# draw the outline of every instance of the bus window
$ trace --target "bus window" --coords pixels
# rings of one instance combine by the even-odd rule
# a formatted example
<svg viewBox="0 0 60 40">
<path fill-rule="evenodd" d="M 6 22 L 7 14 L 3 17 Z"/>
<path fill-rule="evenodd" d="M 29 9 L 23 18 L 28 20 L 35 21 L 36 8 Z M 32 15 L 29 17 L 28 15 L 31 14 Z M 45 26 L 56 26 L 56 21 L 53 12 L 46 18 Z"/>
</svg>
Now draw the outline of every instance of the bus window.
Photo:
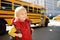
<svg viewBox="0 0 60 40">
<path fill-rule="evenodd" d="M 1 0 L 4 1 L 6 0 Z"/>
<path fill-rule="evenodd" d="M 22 7 L 26 8 L 26 9 L 28 13 L 28 6 L 23 5 L 25 6 Z"/>
<path fill-rule="evenodd" d="M 39 15 L 41 12 L 41 10 L 39 8 L 38 11 Z"/>
<path fill-rule="evenodd" d="M 34 8 L 34 13 L 37 13 L 37 8 Z"/>
<path fill-rule="evenodd" d="M 20 4 L 18 4 L 14 3 L 14 9 L 20 6 L 22 5 Z"/>
<path fill-rule="evenodd" d="M 33 8 L 31 7 L 29 7 L 29 12 L 33 12 Z"/>
<path fill-rule="evenodd" d="M 41 10 L 42 15 L 44 15 L 45 14 L 45 10 Z"/>
<path fill-rule="evenodd" d="M 9 2 L 2 1 L 1 5 L 1 9 L 4 10 L 12 10 L 12 4 L 13 3 Z"/>
</svg>

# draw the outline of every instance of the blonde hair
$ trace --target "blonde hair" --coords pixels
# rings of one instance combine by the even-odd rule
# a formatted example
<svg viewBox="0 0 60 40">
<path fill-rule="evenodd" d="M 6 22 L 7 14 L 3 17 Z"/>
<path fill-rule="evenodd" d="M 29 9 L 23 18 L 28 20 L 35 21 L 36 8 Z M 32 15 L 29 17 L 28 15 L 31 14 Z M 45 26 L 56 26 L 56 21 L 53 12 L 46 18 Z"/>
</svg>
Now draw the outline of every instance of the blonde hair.
<svg viewBox="0 0 60 40">
<path fill-rule="evenodd" d="M 26 10 L 23 6 L 19 6 L 21 7 L 17 7 L 15 10 L 14 18 L 15 17 L 16 18 L 19 13 L 18 12 L 23 9 Z"/>
</svg>

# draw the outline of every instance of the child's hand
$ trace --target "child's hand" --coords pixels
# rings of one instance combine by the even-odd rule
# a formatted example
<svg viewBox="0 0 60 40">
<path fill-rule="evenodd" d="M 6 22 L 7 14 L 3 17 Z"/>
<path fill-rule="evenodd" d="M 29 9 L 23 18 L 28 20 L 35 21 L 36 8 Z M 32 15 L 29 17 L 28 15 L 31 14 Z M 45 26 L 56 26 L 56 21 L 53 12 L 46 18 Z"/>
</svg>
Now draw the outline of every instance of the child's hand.
<svg viewBox="0 0 60 40">
<path fill-rule="evenodd" d="M 34 30 L 35 29 L 31 28 L 32 32 L 34 32 Z"/>
<path fill-rule="evenodd" d="M 20 38 L 23 36 L 21 35 L 23 34 L 19 33 L 15 35 L 18 36 Z"/>
</svg>

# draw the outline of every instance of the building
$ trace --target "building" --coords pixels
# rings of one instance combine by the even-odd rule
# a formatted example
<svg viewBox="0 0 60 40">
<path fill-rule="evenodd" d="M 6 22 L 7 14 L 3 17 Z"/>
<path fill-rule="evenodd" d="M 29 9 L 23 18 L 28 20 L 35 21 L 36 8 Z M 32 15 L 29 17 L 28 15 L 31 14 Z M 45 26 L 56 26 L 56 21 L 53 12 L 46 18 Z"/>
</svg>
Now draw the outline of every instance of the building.
<svg viewBox="0 0 60 40">
<path fill-rule="evenodd" d="M 57 1 L 60 1 L 58 0 L 45 0 L 45 7 L 47 8 L 46 13 L 49 13 L 47 15 L 51 16 L 55 16 L 59 14 L 60 14 L 60 7 L 57 7 Z"/>
</svg>

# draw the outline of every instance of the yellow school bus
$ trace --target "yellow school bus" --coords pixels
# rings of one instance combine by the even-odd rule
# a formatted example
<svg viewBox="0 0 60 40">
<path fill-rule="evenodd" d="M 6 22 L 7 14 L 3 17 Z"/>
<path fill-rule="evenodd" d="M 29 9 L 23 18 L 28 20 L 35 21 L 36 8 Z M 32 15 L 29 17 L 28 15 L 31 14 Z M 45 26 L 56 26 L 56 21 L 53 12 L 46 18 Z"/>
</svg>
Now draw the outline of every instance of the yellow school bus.
<svg viewBox="0 0 60 40">
<path fill-rule="evenodd" d="M 33 20 L 32 21 L 31 25 L 32 24 L 34 24 L 36 26 L 43 26 L 41 25 L 45 26 L 49 23 L 46 24 L 47 20 L 45 19 L 48 19 L 46 15 L 42 15 L 46 13 L 42 13 L 43 9 L 46 11 L 46 9 L 41 6 L 29 3 L 17 0 L 0 0 L 0 22 L 1 26 L 6 26 L 6 24 L 11 25 L 13 24 L 11 24 L 13 17 L 14 19 L 14 11 L 16 7 L 21 6 L 22 6 L 26 8 L 29 19 Z"/>
</svg>

